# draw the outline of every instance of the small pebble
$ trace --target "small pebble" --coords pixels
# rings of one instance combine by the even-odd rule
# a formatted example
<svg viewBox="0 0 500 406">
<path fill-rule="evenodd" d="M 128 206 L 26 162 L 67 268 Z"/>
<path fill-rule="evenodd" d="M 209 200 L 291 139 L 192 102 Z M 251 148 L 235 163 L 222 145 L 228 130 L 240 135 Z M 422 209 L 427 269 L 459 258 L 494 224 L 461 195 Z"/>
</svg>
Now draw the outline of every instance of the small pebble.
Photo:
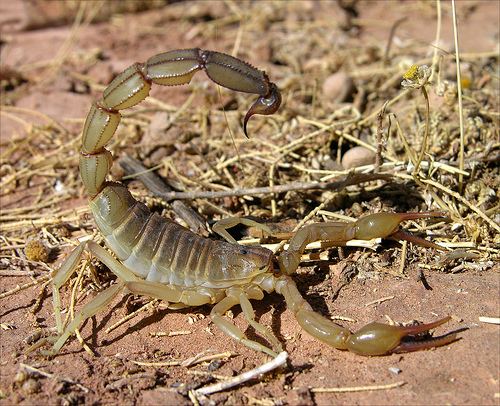
<svg viewBox="0 0 500 406">
<path fill-rule="evenodd" d="M 396 367 L 389 367 L 388 370 L 392 373 L 396 375 L 397 375 L 402 372 L 402 370 Z"/>
<path fill-rule="evenodd" d="M 326 99 L 337 103 L 341 103 L 347 100 L 347 99 L 351 94 L 353 90 L 354 85 L 352 80 L 344 71 L 339 71 L 326 78 L 323 84 L 322 91 L 323 89 L 323 95 Z"/>
<path fill-rule="evenodd" d="M 375 161 L 375 153 L 367 148 L 361 146 L 357 146 L 348 150 L 343 156 L 341 162 L 344 169 L 349 169 L 361 166 L 373 164 Z"/>
</svg>

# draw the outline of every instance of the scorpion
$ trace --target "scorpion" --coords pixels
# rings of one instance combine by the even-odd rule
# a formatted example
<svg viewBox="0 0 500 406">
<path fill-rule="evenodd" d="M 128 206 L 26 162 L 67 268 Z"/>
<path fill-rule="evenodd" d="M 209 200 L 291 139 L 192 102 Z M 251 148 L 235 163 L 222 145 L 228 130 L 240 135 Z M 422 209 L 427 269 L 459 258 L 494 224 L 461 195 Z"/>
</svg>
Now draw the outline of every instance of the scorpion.
<svg viewBox="0 0 500 406">
<path fill-rule="evenodd" d="M 213 305 L 210 314 L 211 320 L 220 330 L 247 347 L 275 357 L 282 348 L 281 344 L 268 328 L 257 321 L 250 300 L 261 300 L 265 293 L 276 292 L 284 297 L 287 306 L 293 313 L 299 325 L 314 337 L 335 348 L 367 356 L 373 356 L 427 349 L 446 345 L 457 340 L 456 333 L 434 338 L 427 332 L 449 321 L 450 316 L 427 324 L 400 326 L 372 322 L 354 333 L 319 314 L 305 301 L 291 276 L 297 268 L 306 245 L 314 241 L 327 241 L 331 246 L 342 245 L 351 239 L 368 240 L 376 238 L 411 239 L 428 247 L 441 248 L 437 244 L 401 231 L 398 225 L 405 220 L 444 216 L 437 212 L 405 213 L 377 213 L 363 217 L 352 223 L 335 222 L 310 224 L 303 227 L 290 239 L 288 248 L 276 257 L 271 250 L 258 246 L 241 246 L 225 232 L 226 228 L 241 223 L 266 229 L 266 225 L 242 218 L 223 219 L 213 229 L 226 237 L 227 241 L 204 238 L 176 223 L 161 216 L 133 197 L 124 184 L 107 180 L 112 164 L 112 154 L 104 147 L 114 134 L 121 119 L 120 111 L 138 104 L 148 96 L 152 83 L 169 86 L 187 84 L 197 71 L 203 70 L 213 82 L 232 90 L 259 95 L 244 117 L 243 128 L 246 136 L 248 120 L 255 114 L 270 115 L 277 111 L 281 103 L 281 96 L 277 86 L 270 81 L 266 73 L 241 60 L 227 54 L 195 48 L 170 51 L 153 56 L 144 63 L 135 63 L 114 78 L 104 91 L 101 98 L 93 103 L 84 124 L 79 162 L 80 175 L 90 200 L 90 209 L 107 246 L 115 256 L 92 240 L 82 242 L 70 254 L 53 276 L 53 296 L 57 335 L 52 340 L 51 355 L 57 354 L 68 339 L 84 321 L 106 307 L 119 293 L 125 291 L 165 301 L 169 308 L 176 309 L 192 306 Z M 60 289 L 76 270 L 84 252 L 88 252 L 106 265 L 119 281 L 99 293 L 77 313 L 69 323 L 62 323 Z M 249 338 L 224 315 L 230 308 L 240 305 L 247 322 L 272 345 L 272 349 Z"/>
</svg>

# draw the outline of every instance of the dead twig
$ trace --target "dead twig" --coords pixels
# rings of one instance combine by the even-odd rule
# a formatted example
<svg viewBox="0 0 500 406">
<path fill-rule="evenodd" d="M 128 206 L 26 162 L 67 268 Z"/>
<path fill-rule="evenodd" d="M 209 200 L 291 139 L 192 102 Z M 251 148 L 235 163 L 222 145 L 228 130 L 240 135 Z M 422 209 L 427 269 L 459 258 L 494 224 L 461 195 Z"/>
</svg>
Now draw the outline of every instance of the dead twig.
<svg viewBox="0 0 500 406">
<path fill-rule="evenodd" d="M 195 396 L 205 396 L 231 388 L 256 378 L 263 374 L 271 371 L 284 365 L 288 357 L 288 353 L 283 351 L 270 361 L 249 371 L 248 371 L 233 378 L 216 384 L 203 387 L 194 391 Z"/>
<path fill-rule="evenodd" d="M 157 196 L 162 198 L 167 201 L 178 199 L 211 199 L 236 196 L 238 197 L 280 193 L 295 191 L 318 190 L 334 190 L 338 191 L 343 189 L 348 186 L 370 181 L 381 180 L 389 181 L 392 177 L 390 174 L 354 174 L 348 176 L 341 180 L 333 182 L 295 182 L 283 185 L 239 189 L 235 189 L 224 191 L 203 191 L 181 192 L 170 192 L 157 194 Z"/>
<path fill-rule="evenodd" d="M 155 174 L 149 171 L 137 160 L 129 156 L 125 156 L 118 161 L 120 165 L 128 175 L 137 174 L 137 178 L 155 195 L 161 197 L 166 194 L 174 193 L 171 188 L 167 185 Z M 193 232 L 204 235 L 208 235 L 208 231 L 206 223 L 198 213 L 183 202 L 175 200 L 179 198 L 174 198 L 168 200 L 174 200 L 171 204 L 174 211 L 177 215 L 185 221 Z"/>
<path fill-rule="evenodd" d="M 500 325 L 500 317 L 492 317 L 480 316 L 479 319 L 480 322 L 491 324 L 495 324 Z"/>
</svg>

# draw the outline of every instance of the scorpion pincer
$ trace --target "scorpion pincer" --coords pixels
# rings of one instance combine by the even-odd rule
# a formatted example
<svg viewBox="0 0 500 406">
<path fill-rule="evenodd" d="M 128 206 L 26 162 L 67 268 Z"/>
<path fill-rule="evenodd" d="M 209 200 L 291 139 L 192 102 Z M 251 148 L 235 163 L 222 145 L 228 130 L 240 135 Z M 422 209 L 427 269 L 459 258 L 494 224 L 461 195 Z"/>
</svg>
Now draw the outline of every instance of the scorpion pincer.
<svg viewBox="0 0 500 406">
<path fill-rule="evenodd" d="M 118 259 L 93 241 L 87 241 L 76 247 L 53 276 L 54 309 L 58 333 L 50 353 L 56 354 L 81 323 L 106 306 L 123 290 L 163 300 L 172 308 L 212 304 L 211 319 L 218 328 L 246 346 L 274 356 L 281 350 L 281 344 L 268 328 L 256 321 L 250 299 L 262 300 L 264 293 L 275 291 L 282 295 L 301 326 L 313 336 L 336 348 L 370 356 L 425 349 L 445 345 L 457 339 L 455 333 L 423 340 L 417 336 L 448 321 L 449 317 L 431 323 L 408 327 L 371 323 L 353 333 L 315 312 L 303 298 L 290 275 L 298 268 L 301 254 L 309 242 L 321 240 L 339 246 L 352 239 L 404 238 L 437 248 L 441 248 L 430 242 L 403 234 L 398 228 L 400 221 L 425 217 L 441 217 L 442 213 L 382 213 L 369 215 L 353 223 L 319 223 L 305 226 L 292 237 L 288 248 L 275 259 L 272 251 L 262 247 L 242 247 L 229 237 L 228 242 L 204 238 L 148 209 L 144 204 L 135 200 L 123 184 L 106 180 L 112 164 L 112 155 L 105 147 L 114 134 L 121 119 L 120 111 L 136 105 L 148 96 L 152 83 L 169 86 L 187 84 L 198 70 L 204 70 L 210 79 L 228 89 L 260 95 L 244 117 L 245 135 L 248 121 L 253 114 L 272 114 L 280 107 L 281 97 L 278 89 L 265 73 L 238 59 L 222 53 L 197 49 L 186 49 L 157 54 L 144 63 L 135 63 L 117 76 L 104 91 L 101 99 L 92 104 L 83 129 L 79 171 L 90 200 L 90 209 L 108 247 Z M 117 277 L 118 282 L 105 289 L 79 311 L 68 325 L 63 326 L 59 290 L 75 271 L 84 251 L 88 251 L 106 265 Z M 246 335 L 223 315 L 235 305 L 240 305 L 249 324 L 272 345 L 272 349 L 245 336 Z M 249 225 L 266 227 L 245 219 L 228 219 L 213 227 L 226 236 L 225 229 L 239 222 Z"/>
</svg>

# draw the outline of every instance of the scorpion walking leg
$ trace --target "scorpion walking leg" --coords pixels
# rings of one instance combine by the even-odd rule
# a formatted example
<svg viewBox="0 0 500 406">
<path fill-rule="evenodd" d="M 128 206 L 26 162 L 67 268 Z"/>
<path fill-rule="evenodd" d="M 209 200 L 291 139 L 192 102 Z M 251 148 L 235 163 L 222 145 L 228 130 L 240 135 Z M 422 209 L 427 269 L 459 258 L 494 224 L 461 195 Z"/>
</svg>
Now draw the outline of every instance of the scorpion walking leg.
<svg viewBox="0 0 500 406">
<path fill-rule="evenodd" d="M 142 280 L 125 283 L 125 287 L 132 293 L 138 295 L 145 295 L 150 297 L 177 304 L 180 303 L 189 306 L 200 306 L 205 304 L 214 303 L 217 299 L 217 293 L 212 289 L 207 288 L 203 289 L 199 288 L 195 290 L 193 289 L 183 288 L 172 285 L 167 285 L 163 283 L 143 280 Z"/>
<path fill-rule="evenodd" d="M 255 227 L 262 230 L 271 236 L 272 232 L 268 226 L 250 219 L 238 217 L 230 217 L 222 219 L 215 223 L 212 227 L 213 231 L 217 233 L 229 242 L 232 243 L 237 244 L 237 242 L 226 230 L 240 224 L 244 225 L 248 227 Z"/>
<path fill-rule="evenodd" d="M 222 317 L 227 310 L 235 305 L 240 304 L 244 314 L 249 323 L 253 327 L 267 339 L 273 346 L 281 351 L 281 345 L 271 332 L 264 326 L 256 321 L 253 308 L 248 298 L 261 300 L 263 297 L 263 293 L 258 287 L 253 287 L 245 292 L 242 289 L 236 288 L 229 289 L 222 305 L 217 304 L 212 311 L 211 316 L 213 321 L 221 330 L 252 348 L 265 352 L 271 355 L 270 350 L 260 344 L 247 339 L 244 334 L 228 321 Z M 198 289 L 196 290 L 184 289 L 156 282 L 146 281 L 126 282 L 125 287 L 135 294 L 148 296 L 176 303 L 182 303 L 191 306 L 200 306 L 206 304 L 213 303 L 220 299 L 216 291 L 207 288 L 205 291 Z"/>
<path fill-rule="evenodd" d="M 74 320 L 66 327 L 63 326 L 61 315 L 61 302 L 59 290 L 66 282 L 76 270 L 77 267 L 85 250 L 89 252 L 102 262 L 122 281 L 132 281 L 137 280 L 136 276 L 122 264 L 114 258 L 104 249 L 93 241 L 88 241 L 77 246 L 63 263 L 53 277 L 53 297 L 55 317 L 59 336 L 52 349 L 52 353 L 57 353 L 59 349 L 63 346 L 65 342 L 75 331 L 81 323 L 106 306 L 119 292 L 123 287 L 122 283 L 109 287 L 98 295 L 79 312 L 75 316 Z"/>
<path fill-rule="evenodd" d="M 252 304 L 249 300 L 250 299 L 262 300 L 264 295 L 261 289 L 255 286 L 250 289 L 252 290 L 248 289 L 244 292 L 240 291 L 238 295 L 239 303 L 246 318 L 249 324 L 258 332 L 263 335 L 268 342 L 272 344 L 273 348 L 278 352 L 282 352 L 282 346 L 278 339 L 274 335 L 267 327 L 260 323 L 255 320 L 255 315 Z"/>
<path fill-rule="evenodd" d="M 106 265 L 114 273 L 123 280 L 137 280 L 136 276 L 122 264 L 114 258 L 104 249 L 93 241 L 89 241 L 80 244 L 75 248 L 53 276 L 53 299 L 57 330 L 60 335 L 63 330 L 63 325 L 61 315 L 61 302 L 59 290 L 67 281 L 76 270 L 83 254 L 86 250 L 97 258 Z"/>
<path fill-rule="evenodd" d="M 63 326 L 61 314 L 61 300 L 59 290 L 67 281 L 76 270 L 78 264 L 87 245 L 87 243 L 81 243 L 75 248 L 62 264 L 55 274 L 53 276 L 53 281 L 52 285 L 53 291 L 53 304 L 56 322 L 57 332 L 60 335 L 63 331 Z"/>
<path fill-rule="evenodd" d="M 238 304 L 240 304 L 244 314 L 250 324 L 267 339 L 281 351 L 281 346 L 273 336 L 266 328 L 266 327 L 255 321 L 253 309 L 244 291 L 238 288 L 234 288 L 227 291 L 228 296 L 214 306 L 210 315 L 213 322 L 219 329 L 237 341 L 252 349 L 263 352 L 273 357 L 277 357 L 277 353 L 265 346 L 255 341 L 248 339 L 242 331 L 223 316 L 228 310 Z"/>
<path fill-rule="evenodd" d="M 52 348 L 47 354 L 52 355 L 57 354 L 67 340 L 85 320 L 95 315 L 100 310 L 104 309 L 122 290 L 125 285 L 121 282 L 111 286 L 101 292 L 81 309 L 75 316 L 71 323 L 66 327 L 61 335 L 57 339 Z"/>
</svg>

